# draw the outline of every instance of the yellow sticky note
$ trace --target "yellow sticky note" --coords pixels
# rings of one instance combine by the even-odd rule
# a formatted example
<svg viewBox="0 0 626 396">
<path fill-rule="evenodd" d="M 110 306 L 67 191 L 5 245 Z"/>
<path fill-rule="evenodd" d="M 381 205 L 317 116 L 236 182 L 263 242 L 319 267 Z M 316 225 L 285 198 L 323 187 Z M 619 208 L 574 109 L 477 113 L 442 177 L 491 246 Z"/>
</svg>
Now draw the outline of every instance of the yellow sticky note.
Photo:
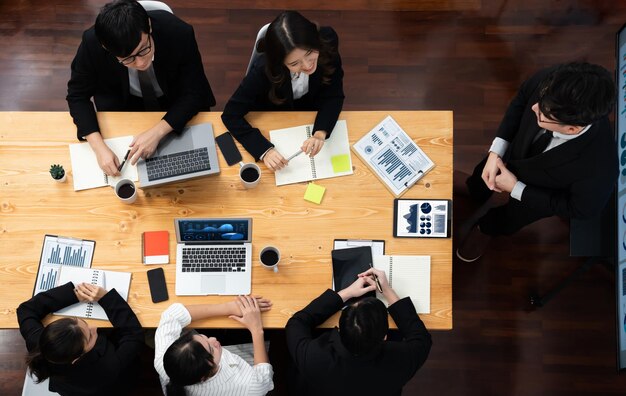
<svg viewBox="0 0 626 396">
<path fill-rule="evenodd" d="M 342 154 L 340 155 L 336 155 L 331 157 L 331 161 L 334 173 L 337 173 L 350 171 L 350 155 L 348 154 Z"/>
<path fill-rule="evenodd" d="M 325 187 L 313 183 L 309 183 L 306 190 L 304 197 L 305 200 L 318 204 L 320 204 L 322 199 L 325 192 Z"/>
</svg>

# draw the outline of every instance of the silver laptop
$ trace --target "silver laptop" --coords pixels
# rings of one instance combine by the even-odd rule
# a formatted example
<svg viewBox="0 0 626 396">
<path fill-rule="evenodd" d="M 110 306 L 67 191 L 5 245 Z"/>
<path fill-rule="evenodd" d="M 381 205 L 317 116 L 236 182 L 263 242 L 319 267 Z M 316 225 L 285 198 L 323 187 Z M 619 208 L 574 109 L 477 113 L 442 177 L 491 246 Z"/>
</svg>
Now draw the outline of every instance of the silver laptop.
<svg viewBox="0 0 626 396">
<path fill-rule="evenodd" d="M 251 240 L 252 218 L 182 218 L 175 220 L 175 225 L 177 241 L 176 264 L 176 295 L 242 295 L 249 294 L 251 290 L 251 261 L 252 247 Z"/>
<path fill-rule="evenodd" d="M 186 127 L 181 134 L 171 133 L 163 138 L 153 156 L 145 160 L 138 160 L 138 174 L 141 188 L 152 187 L 198 177 L 216 174 L 220 172 L 213 131 L 211 123 L 207 123 Z"/>
</svg>

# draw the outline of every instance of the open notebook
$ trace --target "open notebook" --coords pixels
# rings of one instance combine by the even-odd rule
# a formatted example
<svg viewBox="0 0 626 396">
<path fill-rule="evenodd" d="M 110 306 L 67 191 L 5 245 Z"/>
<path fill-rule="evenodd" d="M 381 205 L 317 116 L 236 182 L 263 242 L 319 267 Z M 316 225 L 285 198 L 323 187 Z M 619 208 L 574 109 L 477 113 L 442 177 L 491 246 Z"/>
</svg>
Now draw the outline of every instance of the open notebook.
<svg viewBox="0 0 626 396">
<path fill-rule="evenodd" d="M 305 154 L 301 154 L 289 161 L 289 165 L 280 170 L 275 172 L 276 186 L 321 179 L 342 176 L 353 174 L 350 148 L 346 120 L 338 120 L 329 139 L 327 139 L 323 147 L 315 157 L 311 158 Z M 313 135 L 313 124 L 269 131 L 270 140 L 278 151 L 286 158 L 299 151 L 302 143 Z"/>
<path fill-rule="evenodd" d="M 124 165 L 120 176 L 112 176 L 108 177 L 101 169 L 98 164 L 96 156 L 88 143 L 76 143 L 69 145 L 72 169 L 74 188 L 75 191 L 105 186 L 114 186 L 120 179 L 129 179 L 136 182 L 138 179 L 137 166 L 130 165 L 130 160 Z M 104 141 L 118 158 L 121 163 L 129 148 L 128 146 L 133 141 L 133 136 L 125 136 L 123 137 L 104 139 Z"/>
<path fill-rule="evenodd" d="M 100 286 L 108 291 L 114 288 L 124 300 L 127 300 L 131 278 L 131 272 L 120 272 L 104 270 L 66 266 L 62 266 L 60 271 L 58 285 L 62 285 L 70 281 L 75 284 L 82 283 L 89 283 Z M 109 320 L 103 308 L 98 303 L 80 302 L 55 312 L 56 315 L 71 316 L 94 319 Z"/>
<path fill-rule="evenodd" d="M 395 291 L 400 298 L 410 297 L 416 309 L 417 313 L 430 313 L 430 256 L 381 255 L 383 256 L 373 256 L 374 268 L 382 270 L 386 273 L 390 285 Z M 377 292 L 377 297 L 387 305 L 388 303 L 381 294 Z"/>
</svg>

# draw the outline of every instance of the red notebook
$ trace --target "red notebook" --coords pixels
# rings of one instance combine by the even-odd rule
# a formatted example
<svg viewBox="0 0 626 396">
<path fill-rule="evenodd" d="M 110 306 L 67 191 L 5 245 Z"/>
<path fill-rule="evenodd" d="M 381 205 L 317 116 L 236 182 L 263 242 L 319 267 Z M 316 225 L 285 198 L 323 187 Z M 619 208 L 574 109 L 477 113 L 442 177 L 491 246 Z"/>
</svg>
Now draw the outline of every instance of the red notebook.
<svg viewBox="0 0 626 396">
<path fill-rule="evenodd" d="M 169 235 L 168 231 L 147 231 L 142 234 L 142 255 L 144 264 L 169 264 Z"/>
</svg>

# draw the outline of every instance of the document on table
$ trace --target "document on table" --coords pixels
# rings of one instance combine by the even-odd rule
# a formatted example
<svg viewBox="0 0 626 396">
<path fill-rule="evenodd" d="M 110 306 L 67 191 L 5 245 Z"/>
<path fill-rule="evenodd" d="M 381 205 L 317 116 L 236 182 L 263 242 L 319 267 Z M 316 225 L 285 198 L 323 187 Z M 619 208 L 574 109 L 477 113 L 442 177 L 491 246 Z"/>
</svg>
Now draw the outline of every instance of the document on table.
<svg viewBox="0 0 626 396">
<path fill-rule="evenodd" d="M 402 195 L 429 171 L 434 167 L 434 163 L 397 123 L 390 115 L 383 120 L 352 146 L 353 151 L 373 170 L 375 174 L 392 193 L 397 197 Z"/>
<path fill-rule="evenodd" d="M 114 186 L 120 179 L 129 179 L 133 181 L 138 181 L 137 167 L 132 165 L 128 162 L 123 168 L 120 176 L 106 176 L 98 164 L 97 159 L 95 154 L 88 143 L 77 143 L 69 145 L 72 169 L 74 188 L 75 191 L 105 186 Z M 125 136 L 123 137 L 104 139 L 104 141 L 118 158 L 121 163 L 133 139 L 133 136 Z"/>
</svg>

